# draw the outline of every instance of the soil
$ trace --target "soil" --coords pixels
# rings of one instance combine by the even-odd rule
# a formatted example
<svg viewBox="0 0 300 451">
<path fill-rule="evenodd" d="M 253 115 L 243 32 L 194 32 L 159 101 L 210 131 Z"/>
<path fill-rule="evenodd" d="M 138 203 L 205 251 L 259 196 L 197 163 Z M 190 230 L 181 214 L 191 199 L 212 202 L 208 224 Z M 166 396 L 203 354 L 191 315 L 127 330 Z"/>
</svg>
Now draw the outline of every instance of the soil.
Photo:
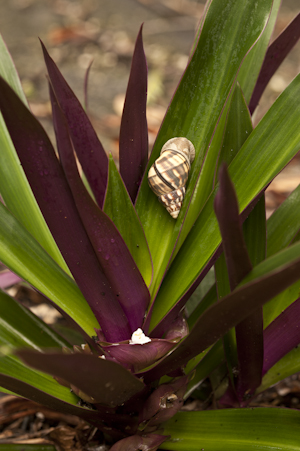
<svg viewBox="0 0 300 451">
<path fill-rule="evenodd" d="M 1 0 L 0 5 L 0 30 L 13 57 L 33 113 L 37 116 L 53 140 L 45 69 L 38 37 L 42 39 L 49 51 L 80 100 L 84 99 L 83 82 L 88 65 L 93 61 L 89 79 L 89 97 L 88 110 L 98 134 L 105 148 L 118 160 L 118 138 L 120 119 L 134 44 L 140 25 L 144 22 L 143 36 L 149 71 L 149 91 L 148 118 L 150 142 L 152 145 L 173 92 L 185 67 L 196 29 L 203 11 L 204 1 L 192 0 Z M 54 443 L 59 451 L 77 450 L 81 449 L 103 451 L 108 448 L 102 443 L 97 431 L 81 420 L 56 413 L 28 401 L 6 396 L 0 400 L 0 444 L 4 440 L 37 443 Z M 300 43 L 298 43 L 268 85 L 255 116 L 255 124 L 262 117 L 276 98 L 300 70 Z M 295 375 L 259 396 L 253 404 L 300 408 L 300 375 Z M 268 216 L 300 182 L 299 156 L 287 167 L 268 188 L 266 198 Z M 273 38 L 278 35 L 299 11 L 299 0 L 283 0 L 281 10 Z M 38 308 L 45 303 L 43 297 L 33 298 L 31 293 L 15 287 L 14 294 L 18 290 L 22 300 Z M 46 321 L 57 321 L 57 317 L 49 319 L 50 311 L 46 309 Z"/>
</svg>

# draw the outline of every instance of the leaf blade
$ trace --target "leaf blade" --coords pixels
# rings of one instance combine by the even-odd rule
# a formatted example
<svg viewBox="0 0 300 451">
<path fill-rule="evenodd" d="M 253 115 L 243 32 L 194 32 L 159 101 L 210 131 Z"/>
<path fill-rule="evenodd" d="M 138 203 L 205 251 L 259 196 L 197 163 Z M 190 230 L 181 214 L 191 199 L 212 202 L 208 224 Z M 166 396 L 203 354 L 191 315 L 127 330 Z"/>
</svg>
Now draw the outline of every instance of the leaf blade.
<svg viewBox="0 0 300 451">
<path fill-rule="evenodd" d="M 252 114 L 257 106 L 262 94 L 271 78 L 286 57 L 298 41 L 300 37 L 300 12 L 288 25 L 285 29 L 270 46 L 267 51 L 252 95 L 250 100 L 249 107 L 251 114 Z"/>
<path fill-rule="evenodd" d="M 107 190 L 103 210 L 111 219 L 118 229 L 131 253 L 148 287 L 151 285 L 153 274 L 153 266 L 150 252 L 143 228 L 136 211 L 132 203 L 111 155 L 109 157 L 109 170 Z M 127 227 L 128 223 L 132 227 Z"/>
<path fill-rule="evenodd" d="M 148 154 L 148 132 L 146 114 L 147 90 L 147 65 L 144 52 L 142 38 L 142 25 L 139 31 L 135 46 L 125 100 L 121 122 L 119 144 L 119 153 L 120 173 L 133 203 L 135 202 L 136 196 L 147 164 Z"/>
<path fill-rule="evenodd" d="M 57 305 L 76 321 L 90 336 L 94 335 L 94 328 L 99 328 L 99 325 L 89 306 L 73 280 L 61 269 L 32 236 L 7 209 L 1 202 L 0 204 L 0 260 L 17 275 L 18 275 L 40 291 Z"/>
<path fill-rule="evenodd" d="M 95 399 L 95 401 L 110 407 L 115 407 L 125 402 L 134 395 L 143 390 L 144 386 L 143 382 L 135 377 L 128 371 L 120 365 L 112 361 L 100 359 L 98 356 L 90 354 L 66 354 L 52 353 L 44 354 L 28 350 L 20 350 L 16 353 L 29 365 L 58 377 L 61 377 L 82 390 L 82 391 Z"/>
<path fill-rule="evenodd" d="M 290 451 L 298 451 L 300 447 L 298 437 L 299 412 L 294 410 L 274 408 L 253 408 L 251 409 L 231 409 L 200 412 L 180 412 L 165 424 L 164 433 L 171 435 L 171 439 L 160 445 L 161 449 L 170 449 L 175 451 L 198 450 L 202 448 L 214 451 L 229 451 L 233 450 L 237 451 L 267 450 L 275 449 Z M 281 425 L 275 428 L 274 425 Z"/>
<path fill-rule="evenodd" d="M 0 158 L 0 189 L 1 195 L 9 209 L 40 243 L 61 267 L 69 274 L 69 271 L 46 224 L 31 190 L 8 132 L 5 123 L 0 113 L 0 143 L 1 147 Z M 26 106 L 27 101 L 23 92 L 20 81 L 13 62 L 4 42 L 0 35 L 0 74 L 10 85 L 15 91 Z"/>
<path fill-rule="evenodd" d="M 58 68 L 48 53 L 43 43 L 41 42 L 43 53 L 49 76 L 53 89 L 61 107 L 67 119 L 74 147 L 87 178 L 92 189 L 98 204 L 102 209 L 106 188 L 108 160 L 105 152 L 87 115 L 73 92 L 61 74 Z"/>
</svg>

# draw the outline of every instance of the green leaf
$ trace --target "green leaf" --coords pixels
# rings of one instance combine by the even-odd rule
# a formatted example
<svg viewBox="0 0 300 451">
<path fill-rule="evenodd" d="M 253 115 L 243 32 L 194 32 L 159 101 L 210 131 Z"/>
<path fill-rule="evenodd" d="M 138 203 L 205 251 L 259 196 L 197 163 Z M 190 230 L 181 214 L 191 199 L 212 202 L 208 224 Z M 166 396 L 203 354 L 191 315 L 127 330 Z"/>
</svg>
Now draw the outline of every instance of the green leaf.
<svg viewBox="0 0 300 451">
<path fill-rule="evenodd" d="M 65 393 L 69 395 L 69 399 L 64 399 L 64 396 L 60 396 L 61 392 L 57 391 L 57 396 L 54 394 L 49 394 L 42 389 L 39 389 L 29 383 L 24 382 L 11 376 L 0 373 L 0 385 L 5 386 L 18 395 L 42 404 L 51 409 L 65 413 L 79 416 L 92 424 L 96 425 L 99 429 L 101 426 L 99 416 L 99 412 L 85 407 L 80 407 L 78 404 L 78 398 L 65 387 L 60 386 L 58 383 L 56 384 L 60 389 L 64 389 Z M 104 415 L 106 421 L 107 417 L 104 413 L 102 419 Z M 34 378 L 33 381 L 35 383 Z"/>
<path fill-rule="evenodd" d="M 197 451 L 201 450 L 218 451 L 259 451 L 276 450 L 296 451 L 300 450 L 299 431 L 300 411 L 275 408 L 252 408 L 250 409 L 232 409 L 196 412 L 182 412 L 178 413 L 164 425 L 164 435 L 171 434 L 171 439 L 163 443 L 159 448 L 175 451 Z"/>
<path fill-rule="evenodd" d="M 298 346 L 287 354 L 272 367 L 263 377 L 261 385 L 257 388 L 256 394 L 260 393 L 284 379 L 300 371 L 300 347 Z"/>
<path fill-rule="evenodd" d="M 233 84 L 240 65 L 246 53 L 258 38 L 268 19 L 272 4 L 272 0 L 263 0 L 258 3 L 254 0 L 247 0 L 242 2 L 235 0 L 226 1 L 220 0 L 212 0 L 209 5 L 197 47 L 189 65 L 174 96 L 158 135 L 149 163 L 148 169 L 157 157 L 164 142 L 173 136 L 184 136 L 192 141 L 196 149 L 196 158 L 192 166 L 191 174 L 184 203 L 178 219 L 174 221 L 159 202 L 148 186 L 145 176 L 136 202 L 137 211 L 144 227 L 154 265 L 154 282 L 152 292 L 155 292 L 165 271 L 181 227 L 182 221 L 189 207 L 188 216 L 184 219 L 187 223 L 187 231 L 191 228 L 199 213 L 199 205 L 203 205 L 207 195 L 196 188 L 205 174 L 202 170 L 199 180 L 199 174 L 216 125 Z M 189 201 L 193 192 L 194 196 L 189 206 Z"/>
<path fill-rule="evenodd" d="M 28 309 L 24 307 L 14 299 L 2 291 L 0 289 L 0 339 L 1 343 L 16 347 L 30 347 L 34 349 L 42 351 L 42 348 L 58 347 L 69 346 L 68 342 L 66 341 L 49 327 L 49 326 L 36 316 Z"/>
<path fill-rule="evenodd" d="M 243 230 L 245 239 L 247 246 L 248 252 L 253 266 L 255 266 L 263 261 L 266 257 L 266 240 L 267 234 L 266 229 L 265 206 L 265 199 L 264 194 L 257 203 L 247 219 L 245 221 L 243 225 Z"/>
<path fill-rule="evenodd" d="M 101 359 L 98 355 L 81 353 L 67 354 L 67 355 L 60 352 L 42 353 L 26 349 L 17 350 L 17 354 L 28 364 L 33 367 L 44 371 L 68 382 L 78 388 L 84 393 L 94 398 L 94 402 L 109 407 L 115 407 L 121 405 L 135 395 L 143 390 L 145 386 L 142 381 L 118 363 L 107 359 Z"/>
<path fill-rule="evenodd" d="M 153 268 L 149 249 L 144 232 L 134 207 L 111 155 L 109 156 L 109 168 L 108 183 L 104 205 L 103 209 L 115 224 L 123 238 L 142 275 L 147 286 L 151 285 Z"/>
<path fill-rule="evenodd" d="M 10 211 L 15 215 L 24 226 L 37 240 L 62 268 L 69 274 L 69 271 L 46 224 L 33 195 L 21 165 L 1 114 L 0 115 L 0 145 L 1 149 L 0 158 L 0 189 L 1 195 Z M 28 105 L 24 94 L 13 62 L 1 36 L 0 37 L 0 73 L 4 78 L 13 88 L 26 105 Z"/>
<path fill-rule="evenodd" d="M 54 445 L 38 444 L 23 444 L 25 443 L 19 444 L 5 443 L 5 441 L 0 444 L 0 451 L 52 451 L 56 451 L 56 447 Z"/>
<path fill-rule="evenodd" d="M 83 330 L 90 335 L 94 335 L 94 328 L 100 328 L 90 308 L 73 280 L 61 269 L 32 236 L 7 209 L 4 205 L 0 203 L 0 260 L 14 272 L 36 288 L 74 319 Z"/>
<path fill-rule="evenodd" d="M 61 385 L 53 379 L 53 377 L 41 372 L 28 367 L 19 360 L 16 356 L 11 355 L 0 357 L 0 375 L 6 375 L 26 383 L 48 394 L 65 402 L 76 405 L 78 401 L 78 397 L 70 391 L 70 389 Z M 0 376 L 0 385 L 2 385 L 6 388 L 10 388 L 2 384 Z"/>
<path fill-rule="evenodd" d="M 216 301 L 217 299 L 215 283 L 215 275 L 213 267 L 204 278 L 192 295 L 189 299 L 185 306 L 185 310 L 188 320 L 189 329 L 195 323 L 193 322 L 195 318 L 198 318 L 199 314 L 194 315 L 195 311 L 200 308 L 200 304 L 202 305 L 207 294 L 214 288 L 214 294 L 211 294 Z M 191 319 L 192 316 L 194 319 Z"/>
<path fill-rule="evenodd" d="M 18 95 L 26 106 L 28 106 L 28 103 L 24 93 L 22 87 L 16 68 L 9 52 L 3 39 L 0 34 L 0 56 L 1 54 L 0 63 L 0 73 L 2 77 L 6 80 Z"/>
<path fill-rule="evenodd" d="M 71 394 L 69 390 L 59 385 L 52 377 L 27 367 L 14 355 L 10 353 L 13 348 L 29 348 L 41 351 L 44 348 L 59 348 L 70 345 L 48 326 L 31 312 L 5 293 L 0 290 L 0 372 L 21 380 L 42 390 L 67 402 L 75 403 L 79 400 L 75 395 Z"/>
<path fill-rule="evenodd" d="M 293 284 L 281 293 L 279 294 L 263 307 L 264 328 L 268 326 L 273 320 L 293 302 L 300 297 L 300 285 L 298 280 L 297 282 Z"/>
<path fill-rule="evenodd" d="M 267 221 L 267 234 L 268 238 L 267 247 L 267 256 L 271 256 L 285 247 L 289 245 L 298 232 L 300 228 L 300 184 L 279 207 L 274 212 Z"/>
<path fill-rule="evenodd" d="M 190 330 L 194 325 L 199 317 L 207 308 L 218 300 L 217 295 L 217 293 L 216 284 L 213 284 L 209 290 L 207 292 L 202 298 L 195 309 L 188 318 L 188 323 Z M 198 289 L 197 289 L 188 302 L 192 299 L 195 294 L 197 297 L 197 293 Z"/>
<path fill-rule="evenodd" d="M 194 390 L 198 388 L 202 381 L 209 376 L 212 371 L 219 367 L 224 360 L 224 354 L 223 345 L 221 339 L 206 352 L 201 353 L 197 358 L 190 360 L 185 370 L 187 374 L 191 372 L 192 369 L 195 369 L 195 373 L 187 386 L 187 390 L 184 396 L 185 400 L 192 394 Z M 197 360 L 201 359 L 198 364 Z"/>
<path fill-rule="evenodd" d="M 244 143 L 250 135 L 253 130 L 252 121 L 243 93 L 239 84 L 237 83 L 235 87 L 229 107 L 226 124 L 224 132 L 223 139 L 218 165 L 218 170 L 223 161 L 229 166 L 232 161 L 239 151 Z M 216 171 L 218 174 L 219 170 Z"/>
<path fill-rule="evenodd" d="M 300 75 L 298 75 L 285 91 L 281 94 L 271 108 L 251 134 L 229 167 L 229 172 L 237 193 L 241 212 L 244 210 L 247 206 L 261 191 L 285 166 L 300 148 L 300 134 L 299 127 L 300 105 L 298 101 L 300 94 Z M 174 261 L 166 277 L 163 282 L 154 307 L 151 327 L 153 328 L 160 320 L 181 297 L 201 272 L 220 244 L 221 240 L 217 222 L 213 209 L 215 190 L 210 197 Z"/>
<path fill-rule="evenodd" d="M 298 186 L 282 204 L 277 209 L 270 217 L 267 222 L 267 257 L 271 256 L 278 252 L 291 243 L 298 232 L 300 228 L 300 186 Z M 266 327 L 284 310 L 294 301 L 300 296 L 300 290 L 299 283 L 297 282 L 281 293 L 264 306 L 264 327 Z"/>
<path fill-rule="evenodd" d="M 218 169 L 218 164 L 222 159 L 222 145 L 224 137 L 225 129 L 227 125 L 228 119 L 230 103 L 228 99 L 212 137 L 207 154 L 202 166 L 199 181 L 197 186 L 197 190 L 201 195 L 201 199 L 198 199 L 197 206 L 198 211 L 201 211 L 207 199 L 217 183 Z M 190 222 L 185 221 L 182 226 L 176 245 L 175 251 L 172 256 L 173 259 L 187 236 L 190 229 Z M 195 202 L 193 198 L 191 202 Z"/>
<path fill-rule="evenodd" d="M 250 51 L 246 56 L 244 60 L 238 75 L 238 81 L 241 86 L 244 93 L 246 99 L 246 103 L 249 104 L 250 99 L 258 77 L 273 31 L 278 12 L 281 4 L 281 0 L 274 0 L 270 17 L 266 27 L 262 35 Z"/>
</svg>

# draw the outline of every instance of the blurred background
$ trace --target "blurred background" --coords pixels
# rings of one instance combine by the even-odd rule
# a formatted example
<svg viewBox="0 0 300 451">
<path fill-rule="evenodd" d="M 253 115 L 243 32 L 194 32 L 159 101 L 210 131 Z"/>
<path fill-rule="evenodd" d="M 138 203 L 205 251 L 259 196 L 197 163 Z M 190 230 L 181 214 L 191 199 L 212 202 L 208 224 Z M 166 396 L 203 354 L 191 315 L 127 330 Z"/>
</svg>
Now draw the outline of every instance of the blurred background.
<svg viewBox="0 0 300 451">
<path fill-rule="evenodd" d="M 140 26 L 144 22 L 143 37 L 149 72 L 148 122 L 150 146 L 152 145 L 169 102 L 185 67 L 197 27 L 203 13 L 205 1 L 200 0 L 0 0 L 0 30 L 13 57 L 33 113 L 39 118 L 52 139 L 51 112 L 45 75 L 45 68 L 38 37 L 42 39 L 65 77 L 81 101 L 84 97 L 83 87 L 85 74 L 88 66 L 93 61 L 89 77 L 88 94 L 88 113 L 107 152 L 111 152 L 117 162 L 118 156 L 118 140 L 120 120 L 135 40 Z M 259 120 L 280 93 L 300 71 L 300 47 L 299 42 L 269 84 L 255 115 L 255 123 Z M 281 174 L 268 190 L 268 212 L 272 211 L 300 181 L 300 171 L 297 157 L 287 175 Z M 283 0 L 273 39 L 279 34 L 299 11 L 299 0 Z"/>
</svg>

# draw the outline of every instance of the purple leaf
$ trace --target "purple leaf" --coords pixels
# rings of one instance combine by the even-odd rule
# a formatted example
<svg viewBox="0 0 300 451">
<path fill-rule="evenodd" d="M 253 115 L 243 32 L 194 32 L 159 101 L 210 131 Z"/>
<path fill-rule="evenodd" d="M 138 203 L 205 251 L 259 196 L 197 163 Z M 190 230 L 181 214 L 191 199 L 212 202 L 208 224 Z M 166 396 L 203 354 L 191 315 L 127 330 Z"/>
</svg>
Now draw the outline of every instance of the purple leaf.
<svg viewBox="0 0 300 451">
<path fill-rule="evenodd" d="M 68 128 L 65 117 L 56 100 L 50 85 L 50 96 L 52 104 L 53 115 L 53 119 L 60 159 L 62 165 L 80 216 L 93 247 L 96 255 L 115 295 L 116 295 L 128 319 L 132 332 L 141 327 L 146 309 L 150 300 L 150 295 L 147 287 L 122 237 L 112 221 L 95 203 L 87 191 L 80 177 L 74 155 L 72 144 L 70 140 Z"/>
<path fill-rule="evenodd" d="M 62 169 L 57 159 L 52 145 L 43 128 L 6 82 L 0 77 L 0 108 L 29 183 L 48 226 L 74 278 L 100 324 L 107 340 L 116 341 L 128 339 L 131 335 L 128 321 L 117 299 L 109 288 L 109 282 L 103 273 L 93 248 L 86 233 L 76 208 L 73 198 Z"/>
<path fill-rule="evenodd" d="M 124 419 L 124 415 L 119 415 L 115 413 L 103 412 L 100 414 L 98 410 L 92 410 L 88 408 L 75 405 L 69 403 L 51 395 L 43 391 L 20 380 L 4 374 L 0 374 L 0 385 L 13 392 L 25 398 L 30 399 L 43 405 L 53 410 L 67 414 L 79 416 L 101 430 L 118 439 L 122 438 L 125 435 L 119 430 L 122 428 L 128 430 L 129 425 L 134 430 L 134 422 L 127 414 Z"/>
<path fill-rule="evenodd" d="M 52 396 L 45 392 L 20 380 L 4 374 L 0 373 L 0 385 L 5 388 L 12 391 L 17 394 L 25 398 L 33 400 L 51 409 L 59 411 L 68 414 L 77 415 L 95 424 L 95 421 L 97 421 L 98 412 L 97 411 L 84 408 L 74 405 L 68 403 L 57 398 Z"/>
<path fill-rule="evenodd" d="M 170 326 L 168 331 L 166 333 L 165 338 L 169 340 L 177 339 L 179 338 L 181 339 L 188 335 L 189 331 L 188 325 L 186 320 L 184 319 L 182 315 L 180 315 L 172 322 Z"/>
<path fill-rule="evenodd" d="M 9 270 L 6 270 L 0 273 L 0 288 L 3 289 L 7 288 L 19 282 L 21 282 L 24 280 Z"/>
<path fill-rule="evenodd" d="M 121 405 L 133 396 L 143 390 L 144 386 L 143 382 L 134 376 L 120 365 L 114 362 L 99 358 L 100 357 L 92 354 L 85 354 L 41 353 L 34 351 L 25 349 L 17 351 L 17 355 L 27 364 L 37 369 L 63 379 L 81 390 L 89 396 L 94 398 L 94 402 L 110 407 L 115 407 Z"/>
<path fill-rule="evenodd" d="M 147 426 L 156 426 L 166 421 L 175 415 L 181 408 L 183 404 L 183 397 L 186 391 L 186 388 L 190 377 L 184 376 L 170 383 L 160 385 L 148 398 L 145 402 L 139 417 L 139 423 L 144 422 Z"/>
<path fill-rule="evenodd" d="M 133 203 L 134 203 L 147 163 L 148 157 L 148 132 L 146 116 L 147 86 L 147 66 L 143 47 L 142 36 L 142 24 L 136 42 L 124 106 L 121 123 L 119 145 L 120 173 Z"/>
<path fill-rule="evenodd" d="M 88 80 L 91 67 L 93 63 L 93 61 L 92 59 L 88 66 L 85 74 L 84 83 L 84 104 L 86 111 L 88 108 Z"/>
<path fill-rule="evenodd" d="M 181 337 L 177 337 L 177 339 L 167 340 L 169 339 L 153 339 L 149 342 L 144 344 L 133 344 L 125 343 L 113 344 L 100 342 L 99 343 L 103 350 L 122 365 L 133 372 L 137 372 L 153 364 L 169 352 L 177 344 Z"/>
<path fill-rule="evenodd" d="M 74 147 L 85 174 L 97 201 L 98 205 L 102 208 L 106 189 L 108 169 L 108 158 L 88 117 L 77 98 L 65 80 L 54 62 L 49 55 L 43 43 L 41 42 L 45 60 L 51 84 L 55 93 L 55 95 L 66 117 Z"/>
<path fill-rule="evenodd" d="M 300 260 L 295 260 L 279 269 L 274 270 L 266 274 L 239 287 L 233 292 L 218 301 L 207 309 L 201 316 L 195 324 L 190 333 L 171 354 L 164 358 L 152 369 L 141 374 L 147 383 L 160 377 L 186 364 L 191 359 L 206 349 L 214 343 L 228 331 L 254 312 L 261 306 L 267 302 L 280 292 L 299 279 L 300 269 Z"/>
<path fill-rule="evenodd" d="M 263 356 L 263 326 L 262 309 L 261 307 L 236 326 L 236 332 L 237 350 L 239 366 L 236 387 L 236 391 L 238 399 L 242 406 L 244 400 L 250 399 L 249 396 L 254 393 L 256 389 L 261 383 L 262 378 Z"/>
<path fill-rule="evenodd" d="M 225 163 L 220 167 L 219 176 L 219 180 L 220 186 L 214 200 L 214 206 L 222 238 L 222 243 L 225 256 L 229 279 L 231 291 L 233 291 L 246 275 L 252 270 L 252 266 L 243 235 L 241 222 L 239 214 L 239 210 L 238 203 L 234 187 L 231 181 Z"/>
<path fill-rule="evenodd" d="M 269 47 L 267 52 L 261 69 L 249 104 L 249 109 L 251 114 L 253 113 L 267 85 L 271 78 L 283 61 L 300 38 L 300 12 L 293 20 Z"/>
<path fill-rule="evenodd" d="M 134 435 L 123 439 L 114 444 L 110 449 L 110 451 L 141 451 L 139 450 L 148 451 L 156 451 L 163 442 L 169 438 L 169 436 L 166 436 L 154 434 L 150 434 L 148 435 Z"/>
<path fill-rule="evenodd" d="M 225 163 L 220 167 L 219 180 L 220 185 L 214 201 L 214 206 L 222 238 L 222 243 L 226 261 L 231 291 L 233 291 L 248 273 L 252 271 L 252 266 L 243 235 L 238 203 L 234 187 L 231 181 Z M 263 354 L 263 326 L 262 309 L 260 308 L 236 326 L 237 351 L 239 364 L 239 371 L 237 383 L 237 394 L 239 401 L 243 400 L 245 393 L 249 394 L 255 392 L 256 388 L 260 385 L 262 376 Z"/>
<path fill-rule="evenodd" d="M 298 298 L 277 317 L 264 331 L 264 356 L 263 375 L 276 363 L 284 356 L 300 343 L 300 329 L 299 325 L 300 303 L 300 298 Z"/>
</svg>

